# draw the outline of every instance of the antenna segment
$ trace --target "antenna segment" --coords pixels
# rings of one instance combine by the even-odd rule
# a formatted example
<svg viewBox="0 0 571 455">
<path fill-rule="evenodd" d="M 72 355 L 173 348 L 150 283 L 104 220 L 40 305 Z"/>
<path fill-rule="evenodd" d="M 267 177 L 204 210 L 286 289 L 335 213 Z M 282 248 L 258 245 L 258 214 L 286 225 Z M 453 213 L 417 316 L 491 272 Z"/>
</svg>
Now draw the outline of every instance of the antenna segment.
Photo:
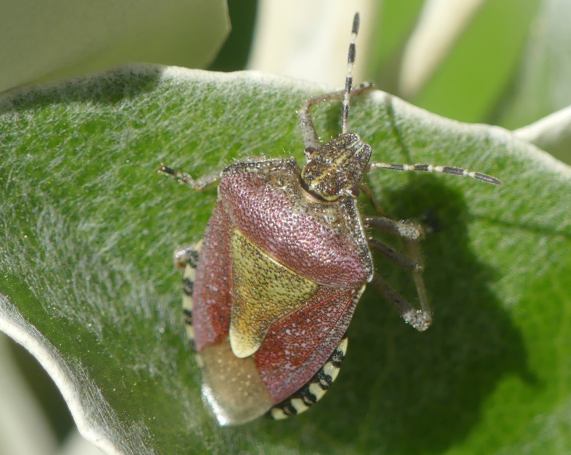
<svg viewBox="0 0 571 455">
<path fill-rule="evenodd" d="M 355 13 L 353 20 L 351 38 L 350 44 L 348 49 L 347 66 L 343 101 L 342 120 L 342 133 L 347 133 L 349 130 L 348 120 L 350 103 L 350 95 L 353 79 L 352 74 L 356 53 L 356 46 L 355 44 L 359 29 L 360 20 L 359 13 Z"/>
</svg>

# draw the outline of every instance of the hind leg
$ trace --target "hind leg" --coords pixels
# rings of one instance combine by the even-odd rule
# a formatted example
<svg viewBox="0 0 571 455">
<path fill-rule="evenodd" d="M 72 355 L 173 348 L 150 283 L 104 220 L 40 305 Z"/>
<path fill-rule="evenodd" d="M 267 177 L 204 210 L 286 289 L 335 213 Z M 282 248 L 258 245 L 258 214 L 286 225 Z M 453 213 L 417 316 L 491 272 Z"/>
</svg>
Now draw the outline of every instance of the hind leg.
<svg viewBox="0 0 571 455">
<path fill-rule="evenodd" d="M 180 269 L 184 269 L 182 284 L 183 296 L 183 313 L 187 336 L 191 345 L 194 350 L 194 333 L 192 316 L 193 302 L 193 295 L 195 275 L 200 251 L 202 244 L 202 240 L 191 246 L 184 247 L 175 251 L 175 266 Z"/>
</svg>

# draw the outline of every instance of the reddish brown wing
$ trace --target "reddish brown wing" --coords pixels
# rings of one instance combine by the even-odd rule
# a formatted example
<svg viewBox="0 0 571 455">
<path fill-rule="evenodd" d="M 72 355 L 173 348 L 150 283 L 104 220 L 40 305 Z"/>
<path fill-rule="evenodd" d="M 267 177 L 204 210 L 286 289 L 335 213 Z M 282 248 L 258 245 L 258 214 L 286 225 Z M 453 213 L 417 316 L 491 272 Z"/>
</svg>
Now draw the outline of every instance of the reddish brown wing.
<svg viewBox="0 0 571 455">
<path fill-rule="evenodd" d="M 230 265 L 229 246 L 229 234 L 230 224 L 228 218 L 219 205 L 214 211 L 205 234 L 203 245 L 196 273 L 193 295 L 193 325 L 195 336 L 195 343 L 198 353 L 207 346 L 227 339 L 230 320 L 231 304 L 229 282 Z"/>
<path fill-rule="evenodd" d="M 306 307 L 290 315 L 272 326 L 259 350 L 254 356 L 257 368 L 274 404 L 283 401 L 304 386 L 326 362 L 343 337 L 351 320 L 360 292 L 322 288 L 308 303 Z"/>
</svg>

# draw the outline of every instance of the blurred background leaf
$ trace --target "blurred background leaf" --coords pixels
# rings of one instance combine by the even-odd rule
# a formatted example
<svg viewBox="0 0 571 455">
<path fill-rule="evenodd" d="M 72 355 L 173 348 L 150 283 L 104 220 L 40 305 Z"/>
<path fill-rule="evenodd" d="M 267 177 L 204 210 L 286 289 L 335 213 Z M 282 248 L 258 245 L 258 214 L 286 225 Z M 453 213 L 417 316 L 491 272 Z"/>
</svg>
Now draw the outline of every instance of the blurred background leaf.
<svg viewBox="0 0 571 455">
<path fill-rule="evenodd" d="M 230 0 L 228 3 L 229 14 L 232 21 L 232 27 L 227 39 L 214 60 L 208 67 L 209 70 L 216 71 L 236 71 L 244 69 L 247 64 L 253 40 L 255 22 L 258 5 L 258 0 Z"/>
<path fill-rule="evenodd" d="M 503 103 L 499 103 L 496 115 L 490 120 L 512 129 L 522 127 L 554 112 L 571 105 L 571 39 L 571 29 L 567 20 L 571 15 L 571 2 L 564 0 L 543 0 L 531 28 L 525 51 L 521 60 L 520 71 L 515 75 L 514 82 Z M 557 157 L 571 164 L 571 146 L 557 152 Z"/>
<path fill-rule="evenodd" d="M 488 0 L 472 0 L 461 2 L 450 0 L 429 0 L 425 5 L 423 13 L 408 43 L 403 59 L 400 80 L 400 90 L 405 97 L 420 106 L 442 115 L 464 121 L 474 122 L 484 120 L 503 93 L 516 70 L 536 8 L 536 0 L 506 0 L 502 1 Z"/>
<path fill-rule="evenodd" d="M 534 144 L 550 153 L 554 156 L 564 161 L 571 160 L 571 106 L 551 114 L 531 124 L 519 129 L 514 132 L 520 138 Z"/>
<path fill-rule="evenodd" d="M 0 387 L 2 399 L 2 405 L 0 409 L 0 454 L 26 454 L 54 453 L 57 446 L 57 441 L 50 422 L 45 415 L 26 381 L 22 379 L 22 374 L 16 362 L 7 337 L 3 335 L 0 338 L 0 365 L 2 366 L 0 378 Z M 28 428 L 34 428 L 34 438 L 29 438 Z M 41 396 L 53 396 L 53 390 L 52 393 L 40 393 Z M 36 362 L 29 362 L 36 368 L 41 368 Z"/>
<path fill-rule="evenodd" d="M 3 64 L 0 74 L 0 92 L 26 84 L 93 72 L 130 62 L 149 62 L 194 67 L 204 67 L 213 59 L 223 42 L 230 27 L 225 0 L 167 0 L 159 2 L 147 0 L 133 2 L 123 1 L 105 1 L 93 2 L 77 0 L 56 0 L 48 2 L 37 2 L 33 0 L 7 0 L 2 3 L 2 13 L 0 17 L 0 60 Z"/>
</svg>

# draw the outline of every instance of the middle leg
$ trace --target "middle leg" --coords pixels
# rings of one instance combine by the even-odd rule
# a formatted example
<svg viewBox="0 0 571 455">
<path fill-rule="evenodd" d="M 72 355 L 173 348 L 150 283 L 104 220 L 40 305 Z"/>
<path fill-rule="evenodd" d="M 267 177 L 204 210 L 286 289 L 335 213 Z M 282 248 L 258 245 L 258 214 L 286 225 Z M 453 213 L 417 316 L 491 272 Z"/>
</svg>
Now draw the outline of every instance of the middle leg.
<svg viewBox="0 0 571 455">
<path fill-rule="evenodd" d="M 395 235 L 403 239 L 408 254 L 401 253 L 375 239 L 370 239 L 369 243 L 371 247 L 379 251 L 398 265 L 410 271 L 413 277 L 420 308 L 415 310 L 402 296 L 392 289 L 380 275 L 376 274 L 373 283 L 388 301 L 394 304 L 405 321 L 421 332 L 430 326 L 432 319 L 432 312 L 429 302 L 423 275 L 424 268 L 420 248 L 420 242 L 424 237 L 424 231 L 418 223 L 403 221 L 396 221 L 386 217 L 371 217 L 365 219 L 366 226 L 374 227 L 390 234 Z"/>
<path fill-rule="evenodd" d="M 387 281 L 382 278 L 379 274 L 375 274 L 372 283 L 383 296 L 388 301 L 394 305 L 404 321 L 418 331 L 424 331 L 428 329 L 432 322 L 432 313 L 423 309 L 416 309 L 402 296 L 389 285 Z"/>
</svg>

